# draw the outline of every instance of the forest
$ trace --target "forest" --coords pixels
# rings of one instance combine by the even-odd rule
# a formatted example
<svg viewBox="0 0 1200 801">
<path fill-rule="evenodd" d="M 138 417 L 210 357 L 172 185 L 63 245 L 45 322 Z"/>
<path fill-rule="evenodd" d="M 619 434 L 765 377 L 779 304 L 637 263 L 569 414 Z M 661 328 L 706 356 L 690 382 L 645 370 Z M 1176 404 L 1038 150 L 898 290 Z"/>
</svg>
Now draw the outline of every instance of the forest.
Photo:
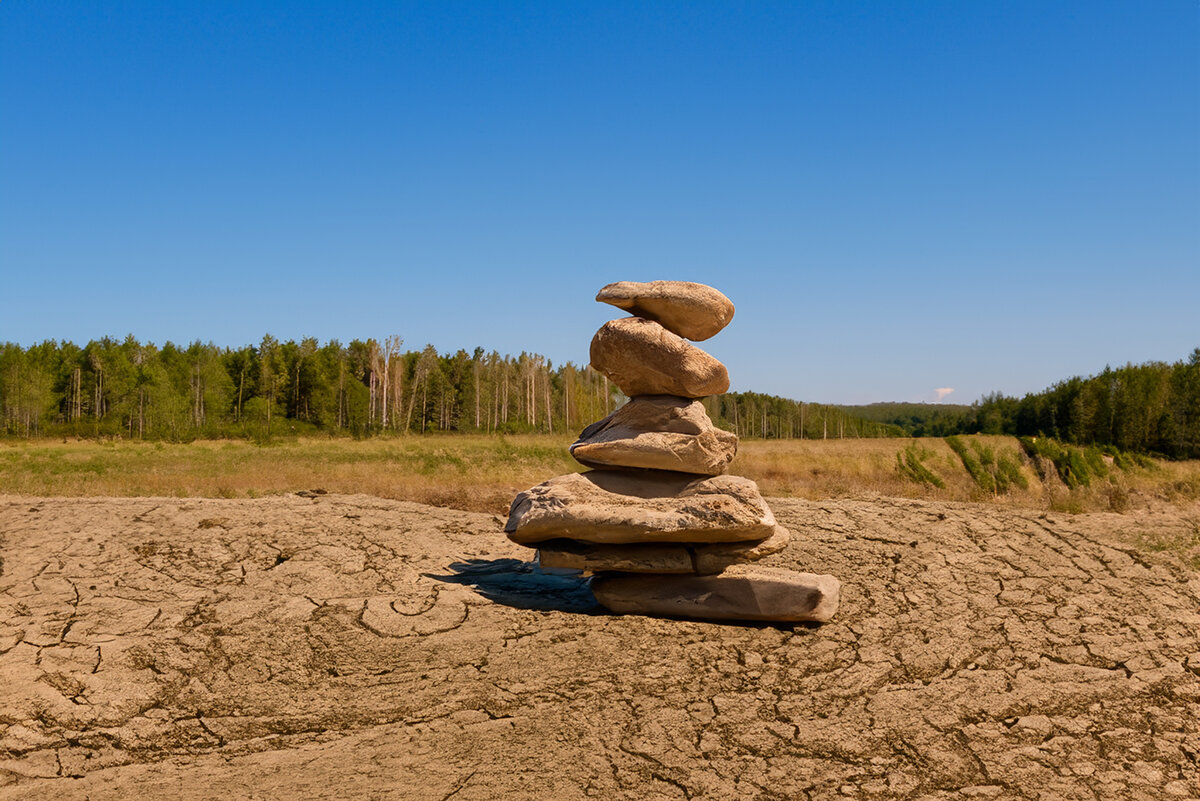
<svg viewBox="0 0 1200 801">
<path fill-rule="evenodd" d="M 906 436 L 953 436 L 961 434 L 1004 434 L 1023 437 L 1047 437 L 1073 444 L 1111 446 L 1120 450 L 1175 458 L 1200 458 L 1200 348 L 1196 348 L 1187 359 L 1174 363 L 1154 362 L 1107 369 L 1095 376 L 1072 377 L 1038 393 L 1030 393 L 1019 399 L 998 393 L 987 395 L 972 405 L 892 403 L 839 407 L 849 415 L 899 428 Z"/>
<path fill-rule="evenodd" d="M 230 349 L 195 341 L 185 347 L 140 342 L 131 335 L 122 340 L 104 338 L 84 344 L 48 341 L 25 348 L 13 343 L 0 344 L 0 433 L 8 437 L 75 436 L 189 441 L 199 438 L 269 439 L 273 436 L 322 433 L 354 437 L 435 432 L 576 433 L 625 401 L 619 390 L 597 371 L 570 363 L 555 365 L 539 354 L 504 355 L 481 348 L 442 355 L 430 344 L 419 350 L 404 350 L 401 337 L 320 343 L 312 338 L 281 341 L 267 334 L 259 344 Z M 1110 445 L 1122 450 L 1177 458 L 1200 458 L 1200 351 L 1197 347 L 1186 360 L 1107 368 L 1096 376 L 1071 378 L 1019 399 L 994 393 L 971 405 L 917 404 L 825 405 L 751 392 L 730 393 L 703 400 L 714 423 L 743 437 L 770 439 L 816 439 L 904 436 L 950 436 L 975 433 L 1044 436 L 1079 445 Z"/>
<path fill-rule="evenodd" d="M 1031 393 L 1018 400 L 998 393 L 986 396 L 974 405 L 974 419 L 965 433 L 1007 434 L 1019 436 L 1044 436 L 1080 445 L 1110 445 L 1124 451 L 1153 454 L 1175 459 L 1200 458 L 1200 348 L 1195 348 L 1187 359 L 1175 363 L 1153 362 L 1106 369 L 1098 375 L 1066 379 L 1039 393 Z"/>
<path fill-rule="evenodd" d="M 569 363 L 556 366 L 542 355 L 523 353 L 515 357 L 481 349 L 440 355 L 432 345 L 405 351 L 400 337 L 321 343 L 312 338 L 281 341 L 267 334 L 258 345 L 230 349 L 195 341 L 185 347 L 140 342 L 131 335 L 120 341 L 108 337 L 85 344 L 48 341 L 25 348 L 13 343 L 0 344 L 0 407 L 4 437 L 75 436 L 189 441 L 200 438 L 243 438 L 256 440 L 315 433 L 358 437 L 428 432 L 575 433 L 614 410 L 625 398 L 601 373 Z M 713 422 L 742 436 L 772 438 L 898 436 L 900 428 L 857 418 L 830 405 L 803 403 L 756 393 L 732 393 L 704 400 Z"/>
<path fill-rule="evenodd" d="M 848 414 L 866 420 L 883 423 L 901 429 L 904 435 L 915 437 L 943 437 L 970 432 L 977 427 L 978 411 L 977 405 L 941 403 L 880 402 L 863 405 L 839 407 Z"/>
</svg>

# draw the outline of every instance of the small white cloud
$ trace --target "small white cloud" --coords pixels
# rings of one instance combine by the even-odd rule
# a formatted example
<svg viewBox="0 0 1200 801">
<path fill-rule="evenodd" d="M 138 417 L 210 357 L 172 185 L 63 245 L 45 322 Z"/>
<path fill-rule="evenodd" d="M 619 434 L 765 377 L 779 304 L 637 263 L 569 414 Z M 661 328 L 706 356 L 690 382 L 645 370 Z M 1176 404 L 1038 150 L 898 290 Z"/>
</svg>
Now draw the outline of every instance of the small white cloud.
<svg viewBox="0 0 1200 801">
<path fill-rule="evenodd" d="M 940 402 L 942 400 L 951 393 L 955 392 L 955 388 L 944 387 L 940 388 L 936 388 L 934 392 L 936 396 L 936 400 Z"/>
</svg>

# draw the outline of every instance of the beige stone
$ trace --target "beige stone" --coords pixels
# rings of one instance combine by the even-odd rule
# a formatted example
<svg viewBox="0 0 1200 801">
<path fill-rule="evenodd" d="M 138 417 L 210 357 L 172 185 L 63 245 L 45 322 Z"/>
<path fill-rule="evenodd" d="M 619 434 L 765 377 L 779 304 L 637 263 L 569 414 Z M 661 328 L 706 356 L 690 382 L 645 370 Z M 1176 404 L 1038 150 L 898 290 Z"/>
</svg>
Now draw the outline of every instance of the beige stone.
<svg viewBox="0 0 1200 801">
<path fill-rule="evenodd" d="M 655 471 L 621 471 L 598 470 L 556 477 L 519 494 L 513 501 L 505 530 L 511 540 L 524 545 L 560 538 L 610 544 L 672 542 L 705 543 L 763 540 L 771 535 L 777 522 L 752 480 L 734 476 L 699 478 L 686 474 Z"/>
<path fill-rule="evenodd" d="M 630 317 L 612 321 L 602 326 L 593 338 L 590 349 L 591 366 L 611 379 L 627 396 L 650 395 L 674 395 L 689 398 L 697 398 L 726 392 L 730 384 L 726 367 L 715 358 L 653 321 L 636 317 Z"/>
<path fill-rule="evenodd" d="M 596 467 L 627 467 L 677 471 L 707 475 L 717 475 L 725 472 L 736 453 L 738 440 L 736 435 L 715 427 L 700 401 L 669 395 L 637 396 L 604 419 L 587 427 L 569 450 L 580 463 Z"/>
<path fill-rule="evenodd" d="M 711 574 L 721 572 L 732 564 L 755 561 L 782 550 L 791 537 L 784 527 L 776 525 L 770 537 L 760 541 L 698 545 L 692 544 L 648 544 L 606 545 L 586 543 L 570 540 L 552 540 L 538 544 L 539 562 L 543 567 L 581 570 L 597 572 L 608 571 L 671 574 Z"/>
<path fill-rule="evenodd" d="M 734 565 L 719 575 L 701 576 L 647 575 L 612 573 L 596 577 L 590 586 L 598 602 L 612 612 L 682 617 L 696 619 L 789 622 L 828 622 L 837 611 L 841 583 L 831 575 L 817 575 L 755 565 Z"/>
<path fill-rule="evenodd" d="M 734 305 L 724 294 L 709 286 L 693 282 L 675 281 L 630 282 L 623 281 L 610 284 L 602 288 L 596 297 L 597 301 L 611 304 L 638 316 L 659 322 L 668 330 L 682 337 L 696 341 L 708 339 L 724 328 L 734 316 Z"/>
<path fill-rule="evenodd" d="M 702 574 L 720 573 L 731 565 L 741 563 L 753 562 L 783 550 L 790 542 L 790 532 L 782 526 L 777 525 L 766 539 L 757 542 L 737 543 L 720 543 L 696 546 L 693 550 L 695 572 Z"/>
<path fill-rule="evenodd" d="M 695 572 L 692 554 L 686 546 L 673 544 L 653 545 L 644 544 L 620 545 L 599 545 L 568 540 L 554 540 L 538 544 L 538 560 L 541 567 L 597 571 L 614 571 L 665 574 L 686 574 Z"/>
</svg>

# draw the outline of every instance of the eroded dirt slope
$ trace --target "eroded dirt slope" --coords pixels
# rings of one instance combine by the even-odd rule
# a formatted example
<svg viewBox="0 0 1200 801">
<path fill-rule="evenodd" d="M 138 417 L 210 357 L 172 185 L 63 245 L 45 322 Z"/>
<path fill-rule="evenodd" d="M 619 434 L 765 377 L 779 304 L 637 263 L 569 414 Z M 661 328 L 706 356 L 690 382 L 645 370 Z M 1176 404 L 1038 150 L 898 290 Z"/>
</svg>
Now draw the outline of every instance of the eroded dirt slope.
<svg viewBox="0 0 1200 801">
<path fill-rule="evenodd" d="M 845 587 L 836 621 L 820 627 L 745 627 L 603 614 L 576 578 L 537 575 L 526 562 L 530 552 L 507 542 L 495 517 L 360 496 L 318 496 L 258 500 L 0 498 L 0 799 L 242 798 L 500 799 L 700 799 L 887 798 L 1158 799 L 1200 797 L 1200 576 L 1176 554 L 1138 549 L 1139 539 L 1194 538 L 1200 511 L 1070 516 L 888 499 L 818 502 L 772 499 L 776 514 L 796 535 L 788 549 L 765 563 L 840 576 Z"/>
</svg>

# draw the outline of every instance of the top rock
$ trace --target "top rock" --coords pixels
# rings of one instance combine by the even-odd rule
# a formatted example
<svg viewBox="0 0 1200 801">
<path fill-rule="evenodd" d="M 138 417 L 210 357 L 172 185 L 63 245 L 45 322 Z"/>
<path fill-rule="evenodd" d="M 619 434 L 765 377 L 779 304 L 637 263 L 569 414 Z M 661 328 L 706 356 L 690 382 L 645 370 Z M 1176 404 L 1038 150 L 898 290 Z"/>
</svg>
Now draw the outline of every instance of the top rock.
<svg viewBox="0 0 1200 801">
<path fill-rule="evenodd" d="M 724 294 L 709 286 L 693 282 L 673 281 L 630 282 L 625 281 L 610 284 L 602 288 L 596 297 L 597 301 L 611 304 L 638 316 L 656 321 L 669 331 L 692 341 L 706 340 L 724 328 L 734 316 L 734 305 Z"/>
</svg>

